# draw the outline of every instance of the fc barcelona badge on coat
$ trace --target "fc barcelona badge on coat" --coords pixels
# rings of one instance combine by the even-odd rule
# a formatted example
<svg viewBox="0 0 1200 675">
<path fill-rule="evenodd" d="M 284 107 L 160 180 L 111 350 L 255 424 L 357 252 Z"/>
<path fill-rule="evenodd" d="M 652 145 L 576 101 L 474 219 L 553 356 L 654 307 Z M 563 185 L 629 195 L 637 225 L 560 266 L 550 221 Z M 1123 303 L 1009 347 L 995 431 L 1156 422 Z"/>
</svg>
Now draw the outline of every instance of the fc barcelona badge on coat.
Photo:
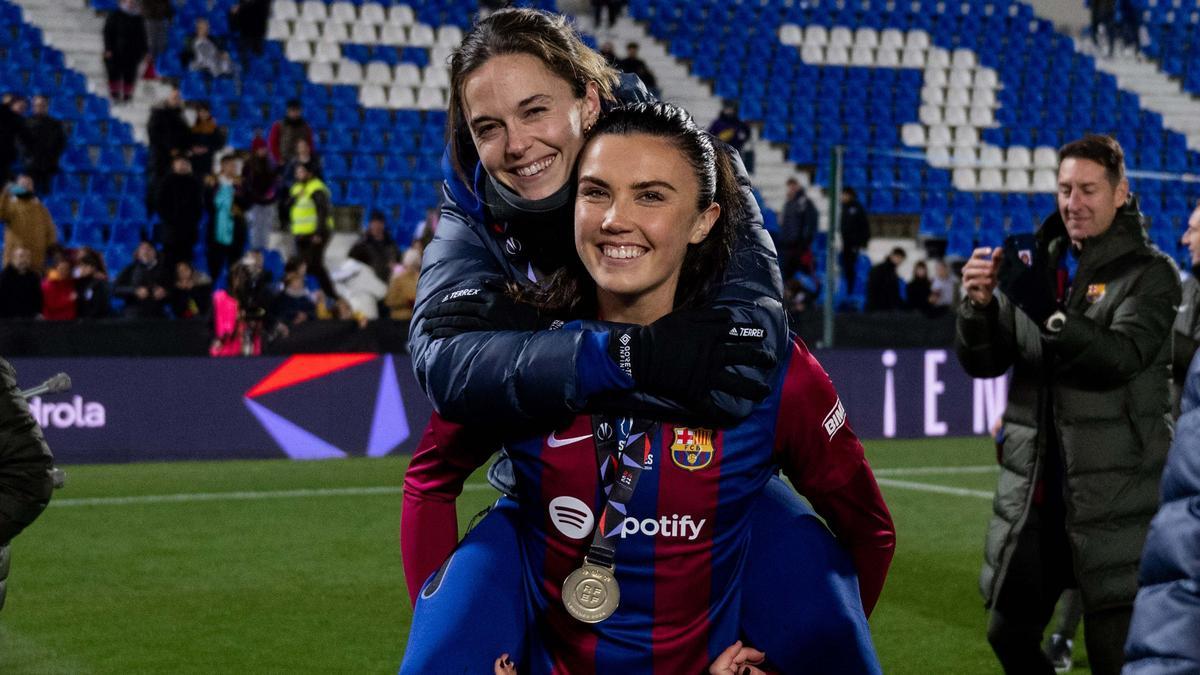
<svg viewBox="0 0 1200 675">
<path fill-rule="evenodd" d="M 1086 299 L 1088 302 L 1093 304 L 1099 301 L 1104 297 L 1106 289 L 1106 285 L 1102 283 L 1098 284 L 1090 284 L 1087 288 L 1086 295 Z"/>
<path fill-rule="evenodd" d="M 712 441 L 713 430 L 705 429 L 694 429 L 683 427 L 674 427 L 674 438 L 671 448 L 671 456 L 674 463 L 681 468 L 691 471 L 702 469 L 711 463 L 714 452 Z"/>
</svg>

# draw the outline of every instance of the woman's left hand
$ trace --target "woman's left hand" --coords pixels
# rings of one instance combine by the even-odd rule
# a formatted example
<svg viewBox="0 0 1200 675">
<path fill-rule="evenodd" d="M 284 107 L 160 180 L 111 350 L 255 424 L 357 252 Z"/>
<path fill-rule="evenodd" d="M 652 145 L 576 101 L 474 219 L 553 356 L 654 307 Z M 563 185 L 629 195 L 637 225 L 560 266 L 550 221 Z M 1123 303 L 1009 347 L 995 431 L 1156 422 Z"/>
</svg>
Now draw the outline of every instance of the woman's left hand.
<svg viewBox="0 0 1200 675">
<path fill-rule="evenodd" d="M 755 667 L 765 661 L 765 653 L 745 645 L 739 640 L 720 654 L 710 667 L 708 671 L 710 675 L 765 675 L 765 671 Z"/>
</svg>

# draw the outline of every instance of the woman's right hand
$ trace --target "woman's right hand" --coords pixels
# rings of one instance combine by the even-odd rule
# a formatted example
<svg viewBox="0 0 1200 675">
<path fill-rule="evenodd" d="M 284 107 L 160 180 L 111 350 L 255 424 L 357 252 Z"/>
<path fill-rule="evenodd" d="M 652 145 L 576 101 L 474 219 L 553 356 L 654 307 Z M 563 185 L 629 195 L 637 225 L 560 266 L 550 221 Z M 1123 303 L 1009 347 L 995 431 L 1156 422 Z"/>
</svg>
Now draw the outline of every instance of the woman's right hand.
<svg viewBox="0 0 1200 675">
<path fill-rule="evenodd" d="M 765 675 L 765 671 L 757 667 L 765 661 L 765 653 L 745 645 L 740 639 L 720 654 L 707 671 L 711 675 Z"/>
</svg>

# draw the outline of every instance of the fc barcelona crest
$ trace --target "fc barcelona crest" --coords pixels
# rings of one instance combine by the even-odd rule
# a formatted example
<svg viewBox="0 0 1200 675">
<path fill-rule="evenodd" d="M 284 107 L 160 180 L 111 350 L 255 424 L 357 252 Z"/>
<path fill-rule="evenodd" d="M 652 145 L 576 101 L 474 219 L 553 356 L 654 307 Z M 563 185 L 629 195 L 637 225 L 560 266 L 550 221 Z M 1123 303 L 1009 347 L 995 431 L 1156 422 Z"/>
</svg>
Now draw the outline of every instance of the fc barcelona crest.
<svg viewBox="0 0 1200 675">
<path fill-rule="evenodd" d="M 711 463 L 714 452 L 712 441 L 713 430 L 705 429 L 694 429 L 682 427 L 674 427 L 674 439 L 670 449 L 673 462 L 679 467 L 689 471 L 695 471 L 706 467 Z"/>
<path fill-rule="evenodd" d="M 1094 304 L 1104 297 L 1106 289 L 1106 285 L 1102 283 L 1098 284 L 1091 284 L 1087 287 L 1086 296 L 1086 300 L 1090 303 Z"/>
</svg>

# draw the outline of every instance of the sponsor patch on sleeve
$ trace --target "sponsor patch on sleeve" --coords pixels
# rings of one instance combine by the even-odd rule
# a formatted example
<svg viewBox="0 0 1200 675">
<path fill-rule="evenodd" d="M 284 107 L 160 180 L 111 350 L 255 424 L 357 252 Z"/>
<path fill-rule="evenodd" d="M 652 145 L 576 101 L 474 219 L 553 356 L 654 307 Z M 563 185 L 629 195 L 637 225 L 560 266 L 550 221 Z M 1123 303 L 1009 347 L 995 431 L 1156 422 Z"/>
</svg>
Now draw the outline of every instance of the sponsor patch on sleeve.
<svg viewBox="0 0 1200 675">
<path fill-rule="evenodd" d="M 828 435 L 830 439 L 844 426 L 846 419 L 846 414 L 842 403 L 839 396 L 835 401 L 832 408 L 824 418 L 822 424 L 823 428 Z"/>
</svg>

